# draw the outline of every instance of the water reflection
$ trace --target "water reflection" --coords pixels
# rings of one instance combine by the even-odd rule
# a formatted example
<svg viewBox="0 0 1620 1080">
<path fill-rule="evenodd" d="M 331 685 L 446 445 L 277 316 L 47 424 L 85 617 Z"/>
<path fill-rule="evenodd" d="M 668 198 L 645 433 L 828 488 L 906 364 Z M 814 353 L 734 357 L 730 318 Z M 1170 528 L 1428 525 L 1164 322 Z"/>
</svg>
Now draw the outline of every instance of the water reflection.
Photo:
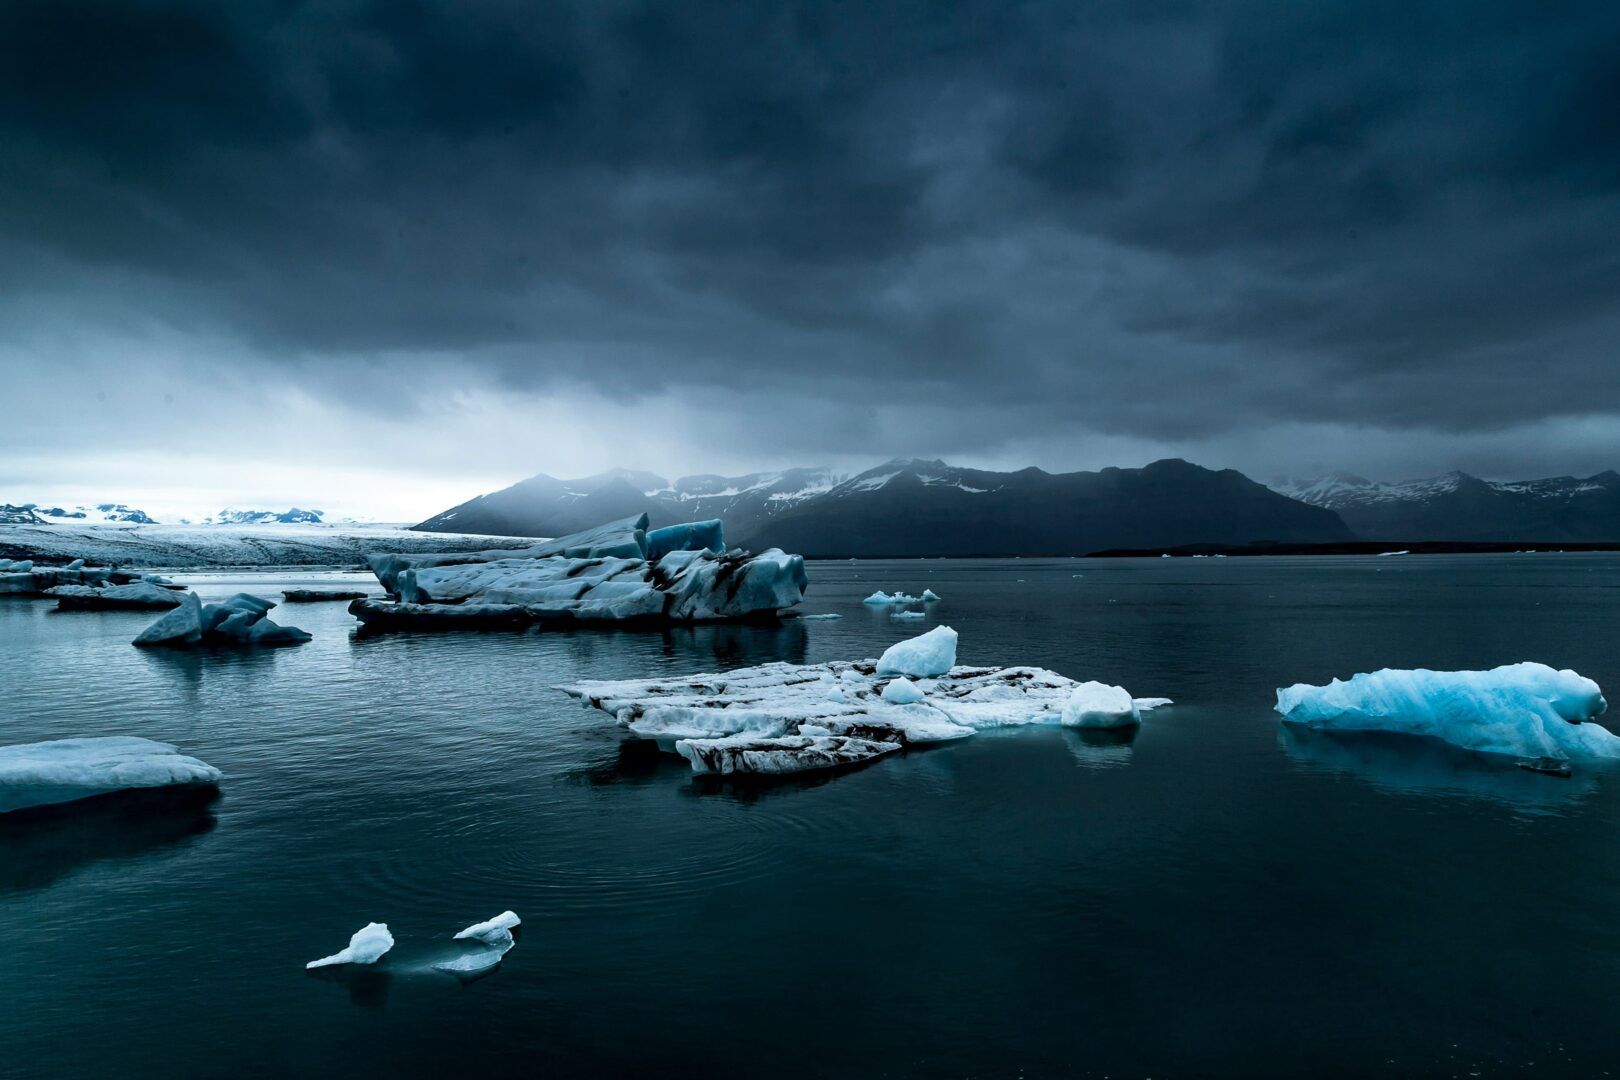
<svg viewBox="0 0 1620 1080">
<path fill-rule="evenodd" d="M 1128 765 L 1133 757 L 1133 744 L 1139 731 L 1137 726 L 1124 728 L 1106 729 L 1063 729 L 1065 742 L 1071 754 L 1079 765 L 1086 768 L 1112 768 Z"/>
<path fill-rule="evenodd" d="M 1437 740 L 1383 732 L 1329 732 L 1280 723 L 1280 743 L 1292 760 L 1311 769 L 1351 775 L 1386 790 L 1414 794 L 1484 798 L 1511 803 L 1516 806 L 1550 812 L 1577 803 L 1596 789 L 1598 783 L 1590 771 L 1577 771 L 1572 778 L 1557 778 L 1522 770 L 1506 757 L 1473 753 Z"/>
<path fill-rule="evenodd" d="M 66 804 L 42 807 L 0 815 L 0 894 L 43 888 L 92 863 L 106 859 L 130 859 L 207 833 L 216 825 L 213 807 L 220 793 L 213 787 L 189 787 L 122 792 Z"/>
</svg>

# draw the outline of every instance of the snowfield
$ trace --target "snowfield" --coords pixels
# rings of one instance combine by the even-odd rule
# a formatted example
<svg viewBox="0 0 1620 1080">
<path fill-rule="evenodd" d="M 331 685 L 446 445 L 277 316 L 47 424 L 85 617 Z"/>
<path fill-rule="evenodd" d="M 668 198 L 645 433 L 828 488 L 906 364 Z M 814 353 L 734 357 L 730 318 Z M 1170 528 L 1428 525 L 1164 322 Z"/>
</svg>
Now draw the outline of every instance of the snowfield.
<svg viewBox="0 0 1620 1080">
<path fill-rule="evenodd" d="M 471 534 L 415 532 L 396 526 L 279 524 L 265 525 L 171 525 L 107 523 L 103 524 L 34 524 L 0 525 L 0 558 L 63 561 L 81 558 L 96 566 L 163 568 L 294 566 L 363 568 L 369 556 L 381 553 L 431 554 L 528 547 L 536 538 L 491 537 Z"/>
</svg>

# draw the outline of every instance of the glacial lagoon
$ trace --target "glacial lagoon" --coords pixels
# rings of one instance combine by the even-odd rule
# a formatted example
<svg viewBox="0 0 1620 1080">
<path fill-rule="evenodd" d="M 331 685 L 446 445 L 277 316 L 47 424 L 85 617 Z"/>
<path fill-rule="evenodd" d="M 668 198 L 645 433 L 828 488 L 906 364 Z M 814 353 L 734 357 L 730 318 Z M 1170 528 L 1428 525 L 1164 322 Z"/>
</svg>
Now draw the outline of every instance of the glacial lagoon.
<svg viewBox="0 0 1620 1080">
<path fill-rule="evenodd" d="M 815 562 L 803 612 L 843 616 L 765 626 L 358 635 L 344 604 L 299 605 L 295 621 L 314 637 L 299 649 L 173 652 L 130 647 L 151 612 L 60 612 L 38 599 L 0 602 L 0 743 L 123 733 L 170 742 L 225 772 L 220 797 L 0 824 L 0 933 L 9 977 L 0 1023 L 0 1070 L 179 1076 L 327 1071 L 342 1061 L 380 1073 L 717 1076 L 796 1075 L 1286 1075 L 1385 1071 L 1495 1075 L 1595 1074 L 1619 1061 L 1620 939 L 1609 910 L 1620 889 L 1620 773 L 1588 765 L 1566 780 L 1504 767 L 1431 742 L 1286 731 L 1273 710 L 1276 688 L 1386 667 L 1483 668 L 1527 659 L 1575 669 L 1620 694 L 1620 555 L 1507 555 L 1356 558 Z M 704 781 L 556 690 L 556 684 L 864 658 L 943 622 L 960 631 L 960 663 L 1029 664 L 1174 700 L 1129 733 L 1017 728 L 894 756 L 853 772 L 754 786 Z M 518 943 L 488 976 L 469 981 L 430 971 L 453 931 L 510 908 L 523 917 Z M 377 588 L 368 573 L 175 574 L 207 600 L 293 588 Z M 370 921 L 387 922 L 399 944 L 373 970 L 304 972 Z M 941 595 L 915 620 L 861 602 L 878 589 Z"/>
</svg>

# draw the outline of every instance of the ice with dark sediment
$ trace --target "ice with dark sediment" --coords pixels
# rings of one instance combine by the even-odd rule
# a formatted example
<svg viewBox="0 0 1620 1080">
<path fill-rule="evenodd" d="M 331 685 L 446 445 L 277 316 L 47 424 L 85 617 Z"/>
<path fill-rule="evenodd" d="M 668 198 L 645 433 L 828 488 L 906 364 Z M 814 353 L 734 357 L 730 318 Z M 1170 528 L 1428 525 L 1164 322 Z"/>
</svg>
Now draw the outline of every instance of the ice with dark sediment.
<svg viewBox="0 0 1620 1080">
<path fill-rule="evenodd" d="M 378 556 L 371 561 L 379 580 L 396 599 L 354 601 L 349 610 L 367 624 L 380 628 L 520 626 L 543 621 L 619 622 L 634 621 L 681 622 L 771 616 L 802 601 L 807 584 L 802 557 L 773 549 L 758 553 L 724 549 L 719 521 L 687 523 L 647 533 L 647 515 L 639 515 L 518 552 L 502 551 L 453 556 Z"/>
<path fill-rule="evenodd" d="M 735 671 L 670 678 L 581 682 L 558 688 L 609 715 L 632 734 L 686 758 L 696 774 L 771 775 L 837 768 L 859 764 L 904 748 L 961 739 L 988 728 L 1033 724 L 1098 726 L 1105 711 L 1116 723 L 1119 706 L 1113 694 L 1094 702 L 1095 687 L 1038 667 L 974 667 L 955 664 L 957 635 L 950 627 L 937 627 L 925 635 L 895 644 L 880 660 L 799 665 L 777 662 Z M 1163 699 L 1131 699 L 1122 690 L 1128 717 L 1167 701 Z M 1079 690 L 1086 708 L 1073 706 Z"/>
</svg>

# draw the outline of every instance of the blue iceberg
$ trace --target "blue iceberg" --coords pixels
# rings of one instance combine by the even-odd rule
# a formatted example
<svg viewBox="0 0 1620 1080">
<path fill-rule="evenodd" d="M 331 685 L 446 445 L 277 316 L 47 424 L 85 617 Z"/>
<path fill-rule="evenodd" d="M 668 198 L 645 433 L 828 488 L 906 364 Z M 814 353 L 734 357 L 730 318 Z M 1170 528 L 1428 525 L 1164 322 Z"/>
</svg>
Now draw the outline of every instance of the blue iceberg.
<svg viewBox="0 0 1620 1080">
<path fill-rule="evenodd" d="M 1620 758 L 1620 737 L 1593 722 L 1607 707 L 1597 683 L 1570 670 L 1556 670 L 1544 664 L 1527 662 L 1481 671 L 1383 670 L 1355 675 L 1347 681 L 1335 679 L 1325 686 L 1299 684 L 1278 690 L 1276 708 L 1286 722 L 1325 731 L 1381 731 L 1438 739 L 1472 751 L 1558 761 Z"/>
</svg>

